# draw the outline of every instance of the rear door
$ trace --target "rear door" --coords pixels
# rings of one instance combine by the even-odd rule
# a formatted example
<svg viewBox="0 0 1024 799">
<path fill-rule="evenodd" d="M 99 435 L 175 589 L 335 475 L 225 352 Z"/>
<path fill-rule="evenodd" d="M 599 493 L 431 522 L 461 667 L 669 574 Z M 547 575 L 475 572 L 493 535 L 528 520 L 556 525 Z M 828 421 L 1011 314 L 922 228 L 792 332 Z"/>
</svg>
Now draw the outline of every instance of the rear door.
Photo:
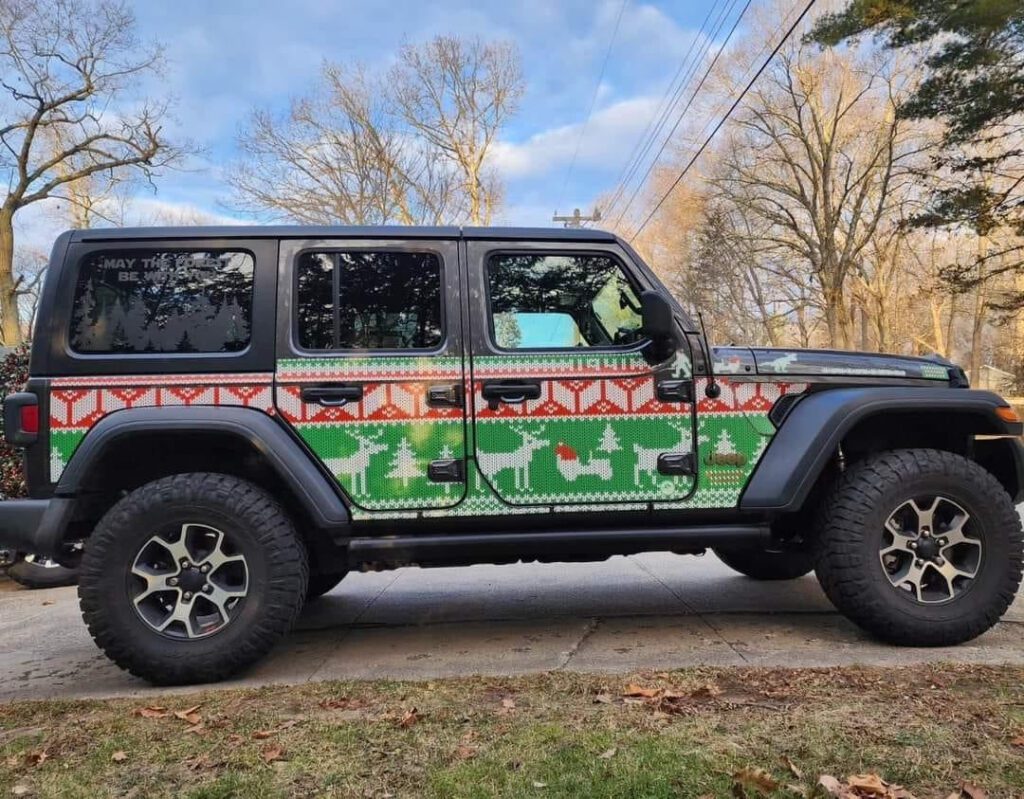
<svg viewBox="0 0 1024 799">
<path fill-rule="evenodd" d="M 542 506 L 601 506 L 686 500 L 694 488 L 696 465 L 693 457 L 694 413 L 689 351 L 656 357 L 640 332 L 639 294 L 649 286 L 627 268 L 628 256 L 617 247 L 597 248 L 583 244 L 468 241 L 467 262 L 471 285 L 472 375 L 476 473 L 474 477 L 507 504 Z"/>
<path fill-rule="evenodd" d="M 276 406 L 339 483 L 357 509 L 371 513 L 447 508 L 460 503 L 465 493 L 466 442 L 459 273 L 456 240 L 421 240 L 399 241 L 297 241 L 281 243 L 281 283 L 288 319 L 279 323 Z"/>
</svg>

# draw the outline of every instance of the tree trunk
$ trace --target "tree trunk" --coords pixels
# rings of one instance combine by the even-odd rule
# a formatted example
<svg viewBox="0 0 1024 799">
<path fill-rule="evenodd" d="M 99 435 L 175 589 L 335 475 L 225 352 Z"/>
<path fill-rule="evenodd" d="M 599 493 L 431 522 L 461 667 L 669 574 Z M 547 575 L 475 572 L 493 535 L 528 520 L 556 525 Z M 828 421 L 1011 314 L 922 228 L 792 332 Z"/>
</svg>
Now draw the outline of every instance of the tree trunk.
<svg viewBox="0 0 1024 799">
<path fill-rule="evenodd" d="M 18 310 L 18 299 L 13 272 L 14 250 L 13 209 L 5 207 L 0 209 L 0 330 L 2 334 L 4 346 L 11 347 L 19 345 L 23 340 Z"/>
<path fill-rule="evenodd" d="M 985 263 L 983 259 L 987 253 L 988 242 L 986 236 L 979 236 L 978 245 L 978 283 L 975 289 L 970 361 L 970 382 L 972 386 L 979 386 L 982 362 L 982 336 L 985 318 L 986 305 L 985 288 Z"/>
</svg>

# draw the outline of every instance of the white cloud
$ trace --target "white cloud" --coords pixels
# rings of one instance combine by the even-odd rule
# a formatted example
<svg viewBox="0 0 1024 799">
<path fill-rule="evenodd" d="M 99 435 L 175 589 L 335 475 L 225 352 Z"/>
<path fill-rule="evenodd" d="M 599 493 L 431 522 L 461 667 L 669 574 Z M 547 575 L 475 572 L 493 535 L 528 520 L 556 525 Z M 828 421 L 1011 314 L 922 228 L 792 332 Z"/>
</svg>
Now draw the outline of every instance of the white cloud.
<svg viewBox="0 0 1024 799">
<path fill-rule="evenodd" d="M 595 113 L 586 127 L 582 140 L 578 139 L 585 123 L 579 122 L 544 130 L 519 143 L 500 141 L 494 147 L 491 163 L 503 177 L 510 181 L 550 174 L 554 170 L 567 169 L 579 140 L 579 150 L 576 160 L 576 169 L 597 168 L 613 172 L 625 161 L 632 143 L 636 141 L 648 123 L 657 105 L 656 98 L 643 96 L 623 100 Z"/>
</svg>

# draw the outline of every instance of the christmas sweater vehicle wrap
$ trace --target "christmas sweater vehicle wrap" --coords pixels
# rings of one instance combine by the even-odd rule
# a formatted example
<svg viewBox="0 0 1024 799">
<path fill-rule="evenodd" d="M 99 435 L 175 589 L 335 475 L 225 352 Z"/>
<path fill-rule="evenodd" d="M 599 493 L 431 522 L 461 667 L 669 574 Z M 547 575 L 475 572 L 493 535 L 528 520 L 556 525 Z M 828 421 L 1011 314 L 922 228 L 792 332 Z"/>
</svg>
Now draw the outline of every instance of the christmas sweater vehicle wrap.
<svg viewBox="0 0 1024 799">
<path fill-rule="evenodd" d="M 205 405 L 220 405 L 250 407 L 273 414 L 273 375 L 269 373 L 230 373 L 226 374 L 192 374 L 136 376 L 70 377 L 52 379 L 50 389 L 49 433 L 50 453 L 50 477 L 53 482 L 58 481 L 67 463 L 91 427 L 109 414 L 125 409 L 146 407 Z"/>
<path fill-rule="evenodd" d="M 637 354 L 592 356 L 571 354 L 523 357 L 477 357 L 473 363 L 473 385 L 464 384 L 471 399 L 466 418 L 462 409 L 430 407 L 425 400 L 428 386 L 463 381 L 462 362 L 458 357 L 307 358 L 278 361 L 277 409 L 334 475 L 354 504 L 353 518 L 372 519 L 543 513 L 591 509 L 614 510 L 733 507 L 775 429 L 766 416 L 781 394 L 805 389 L 804 383 L 719 380 L 723 391 L 717 399 L 703 398 L 704 380 L 697 380 L 697 425 L 694 433 L 691 405 L 657 401 L 651 367 Z M 491 406 L 480 393 L 483 381 L 520 376 L 542 383 L 541 398 Z M 363 399 L 330 408 L 301 400 L 301 386 L 330 381 L 361 382 Z M 664 452 L 692 452 L 695 438 L 698 446 L 698 478 L 659 475 L 656 456 Z M 431 461 L 463 458 L 470 455 L 466 483 L 436 483 L 426 477 Z M 690 377 L 689 360 L 678 357 L 664 368 L 673 377 Z"/>
</svg>

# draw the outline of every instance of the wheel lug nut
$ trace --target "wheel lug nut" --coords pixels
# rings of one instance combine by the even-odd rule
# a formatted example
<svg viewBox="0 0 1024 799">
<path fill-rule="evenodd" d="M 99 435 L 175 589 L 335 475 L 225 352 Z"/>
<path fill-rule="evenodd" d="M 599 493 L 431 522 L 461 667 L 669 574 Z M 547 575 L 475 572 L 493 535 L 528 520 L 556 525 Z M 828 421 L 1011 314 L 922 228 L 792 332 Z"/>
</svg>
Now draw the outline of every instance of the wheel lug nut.
<svg viewBox="0 0 1024 799">
<path fill-rule="evenodd" d="M 193 596 L 192 592 L 186 591 L 183 596 L 183 597 L 186 601 L 191 600 L 192 596 Z"/>
<path fill-rule="evenodd" d="M 948 544 L 947 539 L 943 538 L 942 538 L 938 540 L 939 545 L 944 547 Z"/>
<path fill-rule="evenodd" d="M 934 561 L 936 565 L 940 566 L 944 565 L 945 561 L 942 557 L 936 557 Z"/>
<path fill-rule="evenodd" d="M 916 550 L 917 548 L 917 543 L 912 541 L 908 545 L 911 550 Z"/>
<path fill-rule="evenodd" d="M 181 559 L 180 564 L 181 568 L 188 568 L 190 562 L 186 559 Z"/>
<path fill-rule="evenodd" d="M 210 570 L 210 565 L 208 564 L 204 564 L 200 567 L 200 571 L 203 573 L 208 573 Z"/>
<path fill-rule="evenodd" d="M 924 561 L 921 559 L 916 559 L 915 562 L 915 566 L 920 567 L 924 566 Z M 188 596 L 186 593 L 186 597 Z"/>
<path fill-rule="evenodd" d="M 172 577 L 167 580 L 168 585 L 173 587 L 178 585 L 178 579 L 174 577 Z"/>
<path fill-rule="evenodd" d="M 213 589 L 212 585 L 208 584 L 205 584 L 202 589 L 204 593 L 211 593 Z"/>
</svg>

